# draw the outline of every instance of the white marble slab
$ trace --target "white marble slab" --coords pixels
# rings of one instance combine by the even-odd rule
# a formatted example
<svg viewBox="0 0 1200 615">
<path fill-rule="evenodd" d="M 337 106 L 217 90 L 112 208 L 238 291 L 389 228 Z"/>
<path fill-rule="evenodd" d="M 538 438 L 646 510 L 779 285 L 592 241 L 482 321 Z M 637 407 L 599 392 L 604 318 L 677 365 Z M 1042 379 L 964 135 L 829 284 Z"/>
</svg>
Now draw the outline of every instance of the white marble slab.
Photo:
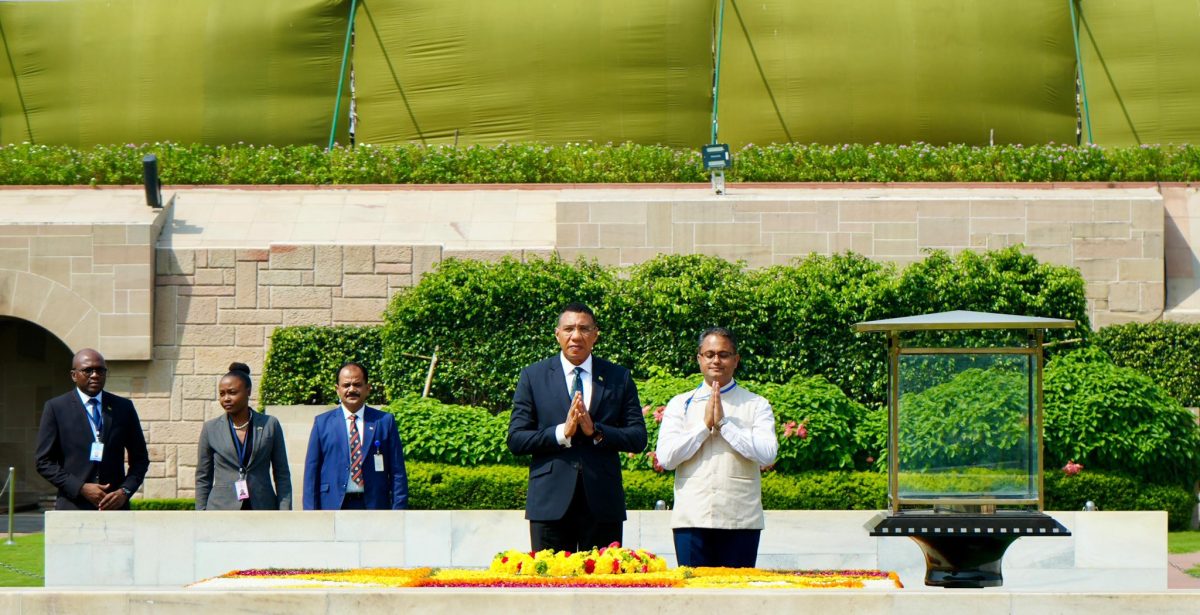
<svg viewBox="0 0 1200 615">
<path fill-rule="evenodd" d="M 135 512 L 49 512 L 46 517 L 46 586 L 177 587 L 237 569 L 257 567 L 405 567 L 428 566 L 486 567 L 496 553 L 509 548 L 529 548 L 528 526 L 521 511 L 430 511 L 198 512 L 141 511 Z M 1161 512 L 1050 512 L 1075 534 L 1067 538 L 1033 537 L 1017 539 L 1002 564 L 1006 582 L 1000 591 L 1160 591 L 1166 589 L 1166 514 Z M 907 589 L 924 592 L 925 561 L 916 543 L 905 537 L 871 538 L 865 526 L 873 511 L 769 511 L 760 546 L 760 568 L 875 568 L 896 571 Z M 630 511 L 624 531 L 626 545 L 650 549 L 676 565 L 668 511 Z"/>
</svg>

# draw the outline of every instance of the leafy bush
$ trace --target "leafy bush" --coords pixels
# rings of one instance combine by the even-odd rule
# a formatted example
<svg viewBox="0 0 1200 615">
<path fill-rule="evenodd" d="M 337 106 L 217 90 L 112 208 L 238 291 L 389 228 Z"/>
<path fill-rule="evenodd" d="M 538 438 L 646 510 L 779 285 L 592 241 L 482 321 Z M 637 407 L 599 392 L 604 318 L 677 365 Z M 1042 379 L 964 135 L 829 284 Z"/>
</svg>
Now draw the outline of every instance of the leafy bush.
<svg viewBox="0 0 1200 615">
<path fill-rule="evenodd" d="M 422 510 L 519 510 L 524 508 L 527 488 L 527 469 L 514 466 L 488 466 L 466 467 L 417 462 L 407 464 L 411 508 Z M 1087 500 L 1094 500 L 1101 510 L 1167 510 L 1171 529 L 1184 529 L 1189 521 L 1193 502 L 1190 492 L 1184 488 L 1143 485 L 1132 478 L 1086 471 L 1071 478 L 1060 472 L 1047 473 L 1045 482 L 1047 510 L 1079 510 Z M 769 510 L 880 510 L 886 507 L 887 476 L 874 472 L 807 472 L 790 476 L 767 471 L 762 478 L 763 506 Z M 627 508 L 631 510 L 651 510 L 659 499 L 673 507 L 673 480 L 670 473 L 660 474 L 647 470 L 624 470 L 623 475 Z"/>
<path fill-rule="evenodd" d="M 779 448 L 775 468 L 778 472 L 787 474 L 825 470 L 848 470 L 866 466 L 865 457 L 877 455 L 877 451 L 862 451 L 856 436 L 858 425 L 863 422 L 868 411 L 865 407 L 849 398 L 839 389 L 820 376 L 796 378 L 786 384 L 768 384 L 748 385 L 753 391 L 766 398 L 771 404 L 775 414 Z M 803 425 L 804 432 L 796 431 Z"/>
<path fill-rule="evenodd" d="M 1045 467 L 1059 467 L 1072 460 L 1090 469 L 1126 473 L 1151 483 L 1190 486 L 1200 477 L 1200 431 L 1193 416 L 1150 379 L 1134 370 L 1115 366 L 1099 348 L 1088 347 L 1057 358 L 1046 366 L 1044 385 L 1045 411 Z"/>
<path fill-rule="evenodd" d="M 859 255 L 815 256 L 788 265 L 753 271 L 710 256 L 663 255 L 630 269 L 627 278 L 594 263 L 568 264 L 556 258 L 521 263 L 508 259 L 495 264 L 447 259 L 417 285 L 397 294 L 388 310 L 383 335 L 385 377 L 390 392 L 415 391 L 423 383 L 424 365 L 404 354 L 427 354 L 436 346 L 444 359 L 434 380 L 434 397 L 499 410 L 508 408 L 521 367 L 559 351 L 551 334 L 560 307 L 571 300 L 588 301 L 597 312 L 601 333 L 595 352 L 630 368 L 638 379 L 660 372 L 680 376 L 695 373 L 695 335 L 716 323 L 731 328 L 738 335 L 743 364 L 739 375 L 748 380 L 783 383 L 798 375 L 821 375 L 858 401 L 875 407 L 886 400 L 886 349 L 882 336 L 854 333 L 851 324 L 863 320 L 958 309 L 1000 311 L 1075 319 L 1086 328 L 1087 317 L 1082 278 L 1075 269 L 1041 264 L 1014 247 L 979 256 L 967 251 L 953 258 L 936 251 L 898 276 L 893 267 L 876 264 Z"/>
<path fill-rule="evenodd" d="M 395 416 L 398 429 L 403 439 L 406 460 L 470 466 L 485 464 L 527 465 L 527 456 L 519 460 L 510 453 L 506 445 L 510 412 L 492 413 L 482 408 L 444 404 L 434 399 L 408 394 L 393 402 L 384 409 Z"/>
<path fill-rule="evenodd" d="M 997 366 L 986 369 L 971 368 L 961 371 L 950 380 L 918 392 L 902 396 L 899 410 L 901 421 L 899 448 L 902 467 L 910 470 L 972 467 L 981 464 L 1010 466 L 1005 462 L 1020 462 L 1027 459 L 1030 448 L 1028 417 L 1032 416 L 1029 400 L 1027 373 Z"/>
<path fill-rule="evenodd" d="M 408 355 L 428 355 L 438 348 L 439 362 L 431 394 L 442 399 L 499 410 L 511 407 L 512 395 L 522 367 L 560 351 L 553 335 L 561 307 L 572 301 L 583 301 L 596 310 L 602 348 L 608 328 L 619 326 L 616 314 L 609 321 L 601 303 L 613 285 L 614 273 L 595 264 L 570 265 L 556 257 L 522 263 L 509 259 L 497 263 L 452 259 L 441 261 L 435 272 L 425 275 L 419 284 L 397 294 L 390 304 L 383 329 L 383 381 L 394 396 L 422 389 L 428 363 Z"/>
<path fill-rule="evenodd" d="M 1106 351 L 1117 365 L 1135 369 L 1148 376 L 1184 406 L 1193 407 L 1200 406 L 1200 369 L 1196 369 L 1197 359 L 1200 355 L 1200 325 L 1170 322 L 1132 323 L 1105 327 L 1096 332 L 1093 342 Z"/>
<path fill-rule="evenodd" d="M 293 326 L 277 328 L 272 332 L 262 380 L 259 388 L 260 406 L 302 404 L 333 405 L 339 403 L 336 391 L 336 370 L 347 361 L 357 362 L 369 369 L 372 387 L 368 402 L 377 405 L 385 404 L 388 397 L 384 375 L 380 365 L 381 347 L 380 326 Z"/>
<path fill-rule="evenodd" d="M 1073 477 L 1049 468 L 1044 477 L 1045 505 L 1047 510 L 1081 510 L 1087 501 L 1093 501 L 1100 511 L 1134 510 L 1165 510 L 1168 514 L 1169 530 L 1183 530 L 1189 527 L 1196 500 L 1190 489 L 1176 486 L 1145 484 L 1143 480 L 1115 473 L 1101 473 L 1086 469 Z"/>
<path fill-rule="evenodd" d="M 705 182 L 699 151 L 658 145 L 573 143 L 549 146 L 540 143 L 502 144 L 490 147 L 479 146 L 363 145 L 326 150 L 317 145 L 189 145 L 166 143 L 97 146 L 83 149 L 22 143 L 0 147 L 0 185 L 54 185 L 141 184 L 143 155 L 156 153 L 165 185 L 269 184 L 582 183 Z M 1200 181 L 1200 146 L 1111 147 L 1054 145 L 938 146 L 918 142 L 910 145 L 858 144 L 829 145 L 788 143 L 746 147 L 736 152 L 727 179 L 736 182 L 1039 182 Z"/>
</svg>

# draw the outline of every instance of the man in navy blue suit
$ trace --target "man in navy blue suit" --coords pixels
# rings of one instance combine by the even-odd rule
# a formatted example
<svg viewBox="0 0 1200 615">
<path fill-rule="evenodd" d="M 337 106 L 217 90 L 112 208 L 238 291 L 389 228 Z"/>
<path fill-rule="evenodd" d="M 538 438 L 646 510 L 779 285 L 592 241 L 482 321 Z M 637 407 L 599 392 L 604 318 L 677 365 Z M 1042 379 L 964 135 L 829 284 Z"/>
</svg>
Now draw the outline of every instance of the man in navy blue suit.
<svg viewBox="0 0 1200 615">
<path fill-rule="evenodd" d="M 621 541 L 626 512 L 619 453 L 644 451 L 647 435 L 636 388 L 628 370 L 592 355 L 592 348 L 600 334 L 592 309 L 581 303 L 571 303 L 562 310 L 554 333 L 563 352 L 522 369 L 514 396 L 507 443 L 515 455 L 531 455 L 526 512 L 529 521 L 532 548 L 578 551 Z"/>
<path fill-rule="evenodd" d="M 315 418 L 306 455 L 303 494 L 303 504 L 305 510 L 388 509 L 407 509 L 407 480 L 401 440 L 392 415 L 365 405 L 370 391 L 367 369 L 359 364 L 350 362 L 342 366 L 337 372 L 337 389 L 341 402 L 339 406 Z"/>
</svg>

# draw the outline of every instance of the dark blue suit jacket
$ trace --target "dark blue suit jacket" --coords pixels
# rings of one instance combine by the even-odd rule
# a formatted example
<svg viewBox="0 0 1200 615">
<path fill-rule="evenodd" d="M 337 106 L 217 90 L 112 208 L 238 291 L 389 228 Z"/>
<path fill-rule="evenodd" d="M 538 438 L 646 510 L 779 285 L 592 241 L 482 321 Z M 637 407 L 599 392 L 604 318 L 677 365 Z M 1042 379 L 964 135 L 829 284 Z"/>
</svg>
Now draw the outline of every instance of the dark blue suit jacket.
<svg viewBox="0 0 1200 615">
<path fill-rule="evenodd" d="M 624 452 L 642 453 L 646 445 L 647 435 L 636 388 L 628 370 L 593 356 L 592 395 L 589 413 L 605 437 L 599 445 L 578 429 L 568 449 L 560 445 L 555 436 L 556 426 L 565 422 L 571 402 L 559 354 L 524 368 L 521 373 L 514 397 L 507 442 L 510 449 L 516 455 L 532 454 L 529 473 L 526 518 L 533 521 L 554 521 L 563 518 L 572 499 L 577 481 L 582 479 L 589 507 L 596 520 L 603 522 L 619 522 L 626 518 L 619 453 Z"/>
<path fill-rule="evenodd" d="M 407 509 L 407 480 L 402 444 L 393 416 L 368 406 L 360 410 L 362 425 L 364 500 L 366 509 Z M 315 417 L 306 455 L 303 494 L 304 510 L 340 510 L 349 478 L 349 445 L 346 420 L 340 406 Z M 373 456 L 382 451 L 384 463 L 384 471 L 376 471 Z"/>
<path fill-rule="evenodd" d="M 123 487 L 134 493 L 141 486 L 149 466 L 148 450 L 137 413 L 132 402 L 105 390 L 102 396 L 102 409 L 104 452 L 100 463 L 90 462 L 90 452 L 94 437 L 86 411 L 76 389 L 47 401 L 40 423 L 35 453 L 37 471 L 58 489 L 55 509 L 60 510 L 96 510 L 80 493 L 83 483 L 94 482 L 110 485 L 109 492 Z M 125 465 L 128 453 L 128 473 Z"/>
</svg>

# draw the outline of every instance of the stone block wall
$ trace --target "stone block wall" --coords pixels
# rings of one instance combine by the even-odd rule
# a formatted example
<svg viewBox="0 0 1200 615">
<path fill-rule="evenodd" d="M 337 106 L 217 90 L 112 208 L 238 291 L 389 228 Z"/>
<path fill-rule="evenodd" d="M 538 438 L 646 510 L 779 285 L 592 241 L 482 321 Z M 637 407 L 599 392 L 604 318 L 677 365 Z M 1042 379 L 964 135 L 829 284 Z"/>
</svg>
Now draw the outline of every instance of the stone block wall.
<svg viewBox="0 0 1200 615">
<path fill-rule="evenodd" d="M 277 326 L 296 325 L 378 324 L 390 298 L 397 290 L 407 287 L 442 256 L 440 246 L 275 244 L 266 249 L 158 249 L 155 291 L 154 354 L 153 361 L 113 363 L 108 387 L 134 397 L 147 435 L 152 463 L 144 491 L 146 497 L 190 497 L 193 493 L 197 443 L 202 422 L 221 413 L 215 402 L 216 383 L 233 360 L 249 364 L 255 381 L 260 380 L 271 333 Z"/>
<path fill-rule="evenodd" d="M 829 254 L 850 250 L 878 260 L 906 264 L 922 259 L 924 250 L 990 250 L 1023 243 L 1025 251 L 1046 262 L 1079 268 L 1085 278 L 1093 328 L 1120 322 L 1153 320 L 1163 314 L 1165 293 L 1163 197 L 1155 190 L 1112 190 L 1010 191 L 951 191 L 945 196 L 899 190 L 874 195 L 868 190 L 794 192 L 790 198 L 730 195 L 693 200 L 661 200 L 617 201 L 560 199 L 557 210 L 557 248 L 565 258 L 590 257 L 607 264 L 630 265 L 645 261 L 660 253 L 708 254 L 745 262 L 753 268 L 781 264 L 812 253 Z"/>
<path fill-rule="evenodd" d="M 71 348 L 102 347 L 111 359 L 143 360 L 151 358 L 152 298 L 154 246 L 162 223 L 158 214 L 147 213 L 143 222 L 91 224 L 22 224 L 0 225 L 0 314 L 13 316 L 36 323 L 53 333 Z"/>
</svg>

